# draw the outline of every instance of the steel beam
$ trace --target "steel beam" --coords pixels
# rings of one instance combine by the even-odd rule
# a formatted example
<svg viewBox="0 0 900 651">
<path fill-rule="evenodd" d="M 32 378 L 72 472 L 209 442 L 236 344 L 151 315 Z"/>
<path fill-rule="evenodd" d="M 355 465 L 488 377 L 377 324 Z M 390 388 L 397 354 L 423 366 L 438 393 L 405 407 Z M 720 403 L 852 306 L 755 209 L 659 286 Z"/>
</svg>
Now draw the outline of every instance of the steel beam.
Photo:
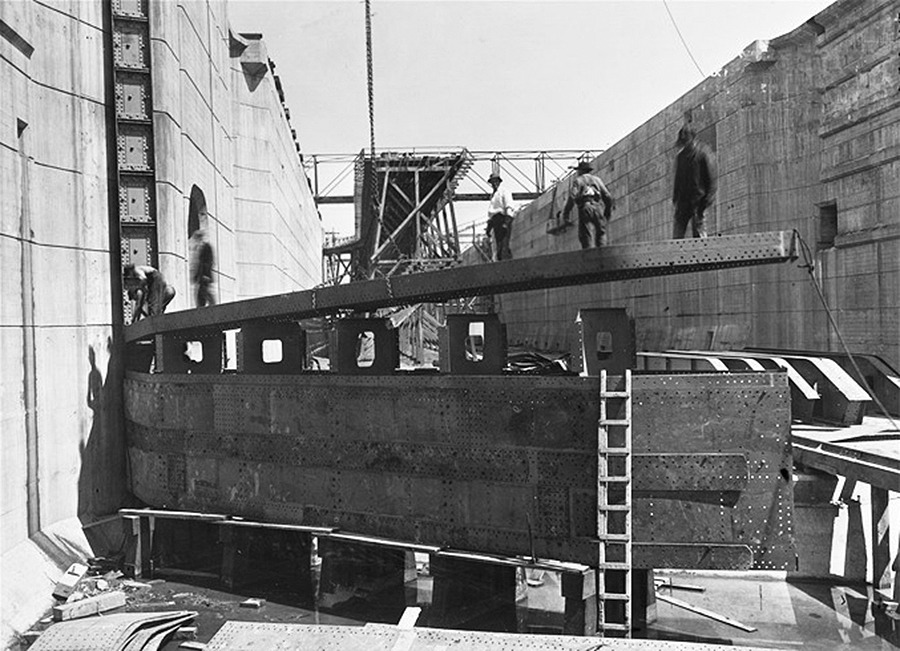
<svg viewBox="0 0 900 651">
<path fill-rule="evenodd" d="M 794 460 L 802 465 L 835 475 L 840 475 L 884 489 L 895 490 L 900 486 L 900 458 L 871 454 L 859 449 L 853 449 L 848 444 L 831 443 L 801 436 L 794 432 L 792 436 L 792 448 Z"/>
<path fill-rule="evenodd" d="M 196 328 L 225 329 L 239 326 L 242 321 L 253 319 L 301 319 L 349 310 L 370 311 L 378 308 L 425 302 L 441 302 L 454 298 L 577 285 L 781 262 L 795 259 L 795 235 L 790 231 L 769 232 L 698 239 L 672 240 L 626 244 L 418 273 L 221 304 L 204 308 L 170 313 L 143 319 L 125 329 L 126 341 L 145 339 L 154 334 Z"/>
</svg>

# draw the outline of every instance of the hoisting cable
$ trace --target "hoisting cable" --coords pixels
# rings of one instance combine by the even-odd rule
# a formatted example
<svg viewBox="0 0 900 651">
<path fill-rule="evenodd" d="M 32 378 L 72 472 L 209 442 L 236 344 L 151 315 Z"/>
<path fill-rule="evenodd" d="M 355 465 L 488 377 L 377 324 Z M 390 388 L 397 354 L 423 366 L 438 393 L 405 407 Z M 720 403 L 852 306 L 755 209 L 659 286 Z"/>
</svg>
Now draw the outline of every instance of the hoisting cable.
<svg viewBox="0 0 900 651">
<path fill-rule="evenodd" d="M 365 0 L 365 19 L 366 41 L 367 69 L 367 83 L 368 105 L 369 128 L 370 134 L 370 157 L 374 160 L 375 152 L 374 108 L 374 90 L 373 67 L 372 42 L 371 13 L 371 0 Z"/>
<path fill-rule="evenodd" d="M 891 423 L 896 431 L 900 432 L 900 426 L 893 418 L 870 386 L 860 369 L 854 356 L 850 351 L 838 327 L 835 319 L 817 279 L 814 274 L 815 268 L 814 258 L 808 245 L 795 228 L 794 233 L 799 243 L 804 264 L 798 266 L 807 270 L 810 279 L 823 306 L 831 326 L 836 334 L 841 345 L 856 372 L 858 379 L 875 402 L 883 414 Z"/>
</svg>

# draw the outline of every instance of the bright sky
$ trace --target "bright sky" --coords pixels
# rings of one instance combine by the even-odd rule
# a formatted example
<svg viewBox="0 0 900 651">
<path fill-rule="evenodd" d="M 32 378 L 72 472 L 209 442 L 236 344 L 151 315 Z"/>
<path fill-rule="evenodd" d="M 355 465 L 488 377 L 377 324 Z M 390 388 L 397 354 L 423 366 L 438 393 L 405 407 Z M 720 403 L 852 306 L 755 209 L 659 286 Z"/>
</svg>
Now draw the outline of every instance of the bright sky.
<svg viewBox="0 0 900 651">
<path fill-rule="evenodd" d="M 830 4 L 831 0 L 670 0 L 592 1 L 371 0 L 373 41 L 376 149 L 393 149 L 466 147 L 472 150 L 602 150 L 620 139 L 735 57 L 751 42 L 786 34 Z M 366 82 L 365 11 L 363 0 L 229 0 L 229 21 L 237 32 L 261 32 L 283 83 L 286 99 L 304 154 L 353 153 L 369 146 Z M 327 205 L 322 208 L 327 228 L 349 233 L 353 223 Z M 702 74 L 683 45 L 669 12 L 672 16 Z"/>
</svg>

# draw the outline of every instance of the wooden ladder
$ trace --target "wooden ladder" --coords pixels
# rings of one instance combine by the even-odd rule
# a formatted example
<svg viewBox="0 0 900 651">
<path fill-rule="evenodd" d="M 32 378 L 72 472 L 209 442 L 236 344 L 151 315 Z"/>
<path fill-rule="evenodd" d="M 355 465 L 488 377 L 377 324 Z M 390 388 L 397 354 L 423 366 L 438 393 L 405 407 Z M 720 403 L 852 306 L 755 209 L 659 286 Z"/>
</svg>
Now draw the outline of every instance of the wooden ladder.
<svg viewBox="0 0 900 651">
<path fill-rule="evenodd" d="M 631 455 L 632 389 L 631 370 L 625 370 L 624 376 L 609 377 L 606 370 L 600 370 L 599 400 L 597 505 L 598 566 L 597 579 L 598 632 L 605 637 L 631 637 L 631 598 L 632 530 L 631 510 L 632 500 L 632 459 Z"/>
</svg>

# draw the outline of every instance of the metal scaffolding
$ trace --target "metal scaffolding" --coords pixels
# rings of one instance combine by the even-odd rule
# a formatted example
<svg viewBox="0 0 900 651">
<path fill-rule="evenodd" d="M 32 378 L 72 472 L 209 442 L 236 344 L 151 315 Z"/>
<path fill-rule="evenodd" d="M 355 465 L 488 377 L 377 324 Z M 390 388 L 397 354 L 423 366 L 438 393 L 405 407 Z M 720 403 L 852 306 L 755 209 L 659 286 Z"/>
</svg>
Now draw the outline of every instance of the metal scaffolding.
<svg viewBox="0 0 900 651">
<path fill-rule="evenodd" d="M 472 164 L 472 159 L 466 149 L 454 152 L 412 153 L 383 152 L 372 158 L 360 152 L 353 161 L 354 175 L 355 232 L 353 236 L 327 241 L 323 251 L 323 274 L 327 284 L 338 285 L 348 281 L 365 280 L 445 267 L 457 263 L 460 253 L 459 237 L 452 201 L 455 188 Z"/>
</svg>

